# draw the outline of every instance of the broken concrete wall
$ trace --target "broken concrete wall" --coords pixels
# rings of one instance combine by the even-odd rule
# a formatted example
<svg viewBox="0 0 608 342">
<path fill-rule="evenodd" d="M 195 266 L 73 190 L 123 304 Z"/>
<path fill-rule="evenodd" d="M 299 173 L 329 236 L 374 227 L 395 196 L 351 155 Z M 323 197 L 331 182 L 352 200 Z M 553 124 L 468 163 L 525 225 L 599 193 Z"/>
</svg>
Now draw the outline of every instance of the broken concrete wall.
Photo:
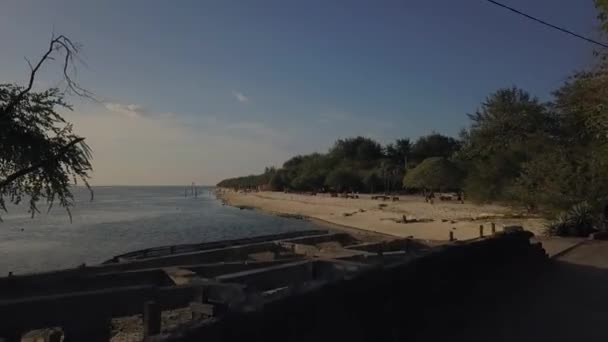
<svg viewBox="0 0 608 342">
<path fill-rule="evenodd" d="M 262 309 L 246 312 L 231 313 L 223 318 L 182 329 L 172 334 L 157 337 L 157 341 L 242 341 L 247 340 L 286 341 L 414 341 L 445 340 L 454 331 L 476 323 L 475 316 L 491 314 L 494 303 L 507 297 L 515 287 L 524 286 L 545 263 L 547 258 L 541 246 L 529 244 L 530 233 L 513 232 L 506 234 L 499 234 L 489 238 L 439 247 L 419 257 L 388 267 L 378 268 L 364 272 L 354 278 L 335 281 L 314 290 L 310 290 L 267 303 Z"/>
</svg>

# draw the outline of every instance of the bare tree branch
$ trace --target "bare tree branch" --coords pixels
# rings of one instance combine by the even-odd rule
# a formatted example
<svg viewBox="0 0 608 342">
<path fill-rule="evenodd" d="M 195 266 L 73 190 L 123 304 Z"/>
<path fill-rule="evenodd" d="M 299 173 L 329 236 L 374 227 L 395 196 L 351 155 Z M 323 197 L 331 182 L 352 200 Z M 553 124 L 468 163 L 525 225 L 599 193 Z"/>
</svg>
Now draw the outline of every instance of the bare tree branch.
<svg viewBox="0 0 608 342">
<path fill-rule="evenodd" d="M 63 50 L 65 54 L 63 69 L 63 74 L 65 81 L 66 79 L 68 89 L 78 96 L 86 97 L 97 102 L 92 93 L 78 85 L 70 76 L 68 71 L 68 67 L 72 62 L 74 56 L 78 54 L 80 47 L 63 34 L 56 37 L 53 35 L 48 48 L 35 66 L 32 66 L 31 62 L 26 57 L 26 60 L 30 68 L 30 73 L 29 80 L 26 87 L 21 90 L 5 107 L 0 110 L 0 118 L 11 112 L 23 99 L 32 89 L 37 73 L 43 64 L 49 60 L 54 60 L 52 53 L 56 51 Z"/>
<path fill-rule="evenodd" d="M 33 67 L 30 61 L 27 57 L 24 57 L 24 58 L 28 64 L 29 68 L 30 68 L 30 72 L 33 71 Z"/>
</svg>

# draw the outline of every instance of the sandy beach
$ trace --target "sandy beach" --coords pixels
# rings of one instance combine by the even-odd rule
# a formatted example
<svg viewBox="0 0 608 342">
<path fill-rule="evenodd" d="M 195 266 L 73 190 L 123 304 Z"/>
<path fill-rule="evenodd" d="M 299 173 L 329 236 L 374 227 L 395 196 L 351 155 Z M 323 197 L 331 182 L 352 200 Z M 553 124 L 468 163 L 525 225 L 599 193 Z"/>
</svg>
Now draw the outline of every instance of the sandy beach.
<svg viewBox="0 0 608 342">
<path fill-rule="evenodd" d="M 513 208 L 496 205 L 482 205 L 452 201 L 442 201 L 436 200 L 434 204 L 426 203 L 422 196 L 399 196 L 399 201 L 372 200 L 371 195 L 361 194 L 358 199 L 335 198 L 321 193 L 315 196 L 276 192 L 254 192 L 248 193 L 225 190 L 220 190 L 217 195 L 229 205 L 259 209 L 268 212 L 280 214 L 300 215 L 338 225 L 399 237 L 413 236 L 414 238 L 432 240 L 448 240 L 450 230 L 456 239 L 462 240 L 479 237 L 479 225 L 484 225 L 485 234 L 490 234 L 491 223 L 495 223 L 497 231 L 501 231 L 505 226 L 519 225 L 537 235 L 541 235 L 546 221 L 542 218 L 526 216 Z M 403 222 L 404 214 L 408 222 Z"/>
</svg>

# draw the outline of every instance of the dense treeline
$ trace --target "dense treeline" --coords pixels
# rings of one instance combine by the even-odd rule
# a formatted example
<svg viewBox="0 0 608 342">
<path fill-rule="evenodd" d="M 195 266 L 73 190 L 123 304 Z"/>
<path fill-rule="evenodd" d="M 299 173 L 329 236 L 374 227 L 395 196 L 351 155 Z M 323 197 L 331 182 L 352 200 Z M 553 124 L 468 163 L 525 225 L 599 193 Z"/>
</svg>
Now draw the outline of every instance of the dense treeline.
<svg viewBox="0 0 608 342">
<path fill-rule="evenodd" d="M 338 140 L 327 153 L 295 156 L 284 163 L 281 168 L 267 168 L 263 174 L 224 180 L 217 185 L 225 187 L 253 187 L 265 185 L 273 190 L 391 192 L 404 189 L 463 190 L 468 198 L 480 201 L 506 201 L 520 203 L 533 210 L 541 206 L 550 209 L 564 209 L 581 202 L 596 203 L 603 201 L 608 189 L 608 77 L 606 65 L 604 61 L 593 70 L 576 74 L 555 92 L 552 102 L 544 103 L 520 88 L 500 89 L 489 95 L 474 114 L 469 114 L 470 125 L 456 139 L 436 133 L 421 137 L 412 144 L 406 137 L 384 146 L 369 138 L 359 137 Z"/>
<path fill-rule="evenodd" d="M 605 52 L 600 52 L 595 66 L 574 74 L 554 92 L 549 102 L 544 102 L 518 87 L 499 89 L 491 93 L 474 114 L 468 114 L 469 123 L 457 139 L 434 133 L 420 138 L 413 145 L 407 137 L 384 146 L 368 138 L 360 137 L 338 140 L 327 153 L 298 156 L 286 161 L 280 169 L 267 169 L 265 174 L 221 181 L 220 186 L 242 187 L 266 184 L 272 189 L 355 191 L 379 192 L 406 189 L 463 190 L 467 198 L 483 202 L 497 201 L 521 204 L 532 210 L 555 212 L 572 209 L 562 217 L 561 225 L 553 225 L 558 234 L 572 228 L 605 226 L 608 215 L 607 199 L 608 189 L 608 66 Z M 608 1 L 596 0 L 602 29 L 608 32 Z M 603 213 L 603 223 L 593 222 L 598 213 Z"/>
<path fill-rule="evenodd" d="M 383 146 L 370 138 L 360 137 L 341 139 L 335 142 L 334 146 L 325 154 L 315 153 L 307 155 L 298 155 L 285 162 L 281 168 L 268 167 L 263 174 L 222 180 L 218 185 L 224 187 L 243 188 L 265 186 L 272 190 L 321 191 L 325 190 L 370 192 L 402 190 L 402 181 L 406 170 L 414 167 L 425 159 L 438 156 L 448 158 L 459 150 L 459 142 L 455 139 L 434 133 L 419 139 L 413 144 L 406 138 L 397 140 L 393 143 Z"/>
</svg>

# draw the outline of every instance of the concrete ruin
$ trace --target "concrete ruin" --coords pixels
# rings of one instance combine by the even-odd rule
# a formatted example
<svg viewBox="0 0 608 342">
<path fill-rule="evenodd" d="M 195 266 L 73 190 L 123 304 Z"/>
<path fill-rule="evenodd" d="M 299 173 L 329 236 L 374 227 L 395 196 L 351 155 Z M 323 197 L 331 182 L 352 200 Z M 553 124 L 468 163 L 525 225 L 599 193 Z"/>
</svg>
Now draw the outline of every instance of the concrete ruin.
<svg viewBox="0 0 608 342">
<path fill-rule="evenodd" d="M 503 286 L 514 281 L 511 272 L 516 268 L 518 276 L 525 276 L 547 259 L 541 245 L 530 243 L 531 233 L 513 230 L 474 240 L 437 245 L 411 239 L 400 239 L 365 242 L 347 233 L 324 231 L 306 231 L 235 240 L 147 249 L 114 257 L 103 264 L 40 274 L 14 275 L 0 279 L 0 336 L 6 341 L 19 341 L 30 330 L 57 328 L 58 334 L 49 334 L 42 340 L 51 341 L 63 335 L 63 341 L 108 341 L 112 338 L 111 321 L 123 317 L 141 315 L 141 339 L 149 341 L 240 341 L 254 337 L 266 340 L 296 341 L 315 340 L 379 340 L 412 337 L 427 332 L 425 328 L 430 321 L 441 322 L 448 328 L 460 314 L 457 309 L 470 294 L 480 303 L 492 299 L 492 292 L 487 291 L 488 282 Z M 188 310 L 188 317 L 175 326 L 166 327 L 161 317 L 164 311 Z"/>
</svg>

